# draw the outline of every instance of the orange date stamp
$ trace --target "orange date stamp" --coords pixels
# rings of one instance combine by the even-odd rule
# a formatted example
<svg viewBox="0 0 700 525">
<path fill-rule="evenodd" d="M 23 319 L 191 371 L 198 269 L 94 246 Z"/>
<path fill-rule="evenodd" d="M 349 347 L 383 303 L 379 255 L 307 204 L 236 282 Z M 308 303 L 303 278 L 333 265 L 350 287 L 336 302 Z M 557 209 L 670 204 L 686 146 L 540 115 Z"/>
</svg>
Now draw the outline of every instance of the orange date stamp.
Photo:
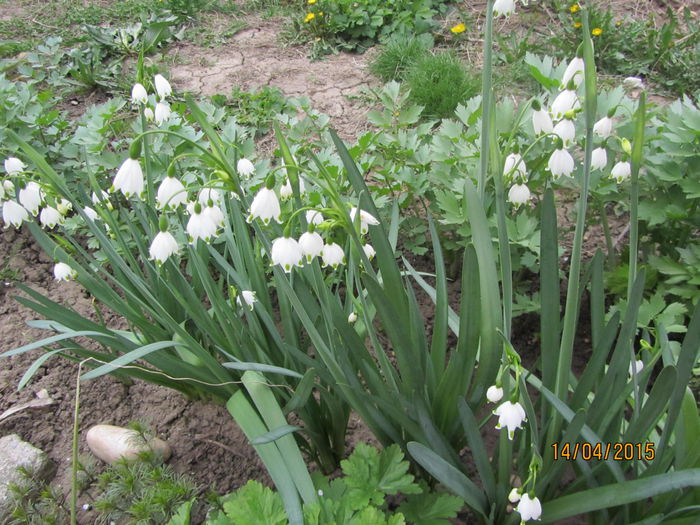
<svg viewBox="0 0 700 525">
<path fill-rule="evenodd" d="M 566 443 L 552 443 L 554 461 L 560 460 L 573 461 L 579 459 L 586 461 L 595 460 L 601 460 L 606 461 L 611 458 L 614 461 L 623 461 L 640 460 L 653 461 L 655 457 L 655 452 L 654 443 L 649 442 L 643 443 L 616 442 L 614 443 Z"/>
</svg>

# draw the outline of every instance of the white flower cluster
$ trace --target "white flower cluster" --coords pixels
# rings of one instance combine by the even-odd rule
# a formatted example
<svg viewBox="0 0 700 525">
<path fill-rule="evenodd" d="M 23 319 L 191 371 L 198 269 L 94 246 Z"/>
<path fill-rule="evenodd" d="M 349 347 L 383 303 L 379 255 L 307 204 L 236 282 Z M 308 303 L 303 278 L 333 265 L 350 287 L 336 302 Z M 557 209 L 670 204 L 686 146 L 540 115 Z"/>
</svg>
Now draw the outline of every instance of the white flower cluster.
<svg viewBox="0 0 700 525">
<path fill-rule="evenodd" d="M 153 83 L 157 94 L 157 101 L 154 109 L 148 106 L 149 98 L 146 88 L 142 84 L 137 83 L 132 87 L 131 96 L 132 103 L 144 105 L 144 115 L 148 121 L 155 121 L 156 125 L 160 126 L 171 116 L 171 109 L 165 99 L 172 94 L 172 88 L 169 82 L 161 74 L 155 75 Z"/>
</svg>

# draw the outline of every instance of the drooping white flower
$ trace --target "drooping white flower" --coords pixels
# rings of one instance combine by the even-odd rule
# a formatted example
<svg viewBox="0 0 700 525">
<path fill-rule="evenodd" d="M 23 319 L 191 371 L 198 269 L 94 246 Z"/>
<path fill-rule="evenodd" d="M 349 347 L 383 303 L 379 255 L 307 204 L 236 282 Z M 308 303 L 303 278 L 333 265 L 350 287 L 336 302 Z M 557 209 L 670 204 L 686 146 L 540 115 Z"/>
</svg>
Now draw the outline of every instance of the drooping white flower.
<svg viewBox="0 0 700 525">
<path fill-rule="evenodd" d="M 363 210 L 360 210 L 360 232 L 365 235 L 368 231 L 368 225 L 378 225 L 379 222 L 374 216 Z M 354 224 L 358 208 L 353 207 L 350 212 L 350 218 L 353 224 Z"/>
<path fill-rule="evenodd" d="M 161 75 L 157 74 L 154 78 L 155 89 L 156 89 L 158 95 L 161 100 L 168 96 L 172 95 L 172 88 L 169 82 Z"/>
<path fill-rule="evenodd" d="M 26 209 L 18 203 L 12 200 L 2 202 L 2 208 L 3 220 L 6 226 L 11 225 L 18 229 L 21 226 L 22 222 L 28 220 L 29 215 Z"/>
<path fill-rule="evenodd" d="M 493 7 L 493 12 L 495 17 L 503 16 L 506 17 L 514 13 L 515 9 L 515 0 L 495 0 Z"/>
<path fill-rule="evenodd" d="M 324 245 L 322 237 L 316 232 L 309 232 L 307 231 L 300 236 L 298 243 L 306 260 L 310 263 L 314 257 L 321 256 Z"/>
<path fill-rule="evenodd" d="M 634 374 L 640 374 L 644 367 L 644 364 L 642 360 L 637 360 L 633 362 L 630 362 L 628 369 L 629 375 L 631 376 Z"/>
<path fill-rule="evenodd" d="M 153 109 L 147 106 L 144 110 L 144 116 L 148 122 L 150 122 L 154 121 L 155 117 L 155 115 Z"/>
<path fill-rule="evenodd" d="M 217 228 L 222 227 L 224 223 L 225 217 L 221 209 L 218 206 L 214 205 L 212 206 L 207 206 L 203 209 L 202 213 L 204 214 L 211 220 L 216 224 Z"/>
<path fill-rule="evenodd" d="M 625 161 L 621 161 L 614 165 L 611 171 L 611 176 L 619 183 L 630 177 L 631 173 L 631 167 L 630 163 Z"/>
<path fill-rule="evenodd" d="M 517 503 L 521 498 L 521 489 L 517 487 L 514 487 L 510 492 L 508 498 L 509 502 L 513 503 Z"/>
<path fill-rule="evenodd" d="M 120 191 L 128 198 L 133 195 L 138 196 L 144 191 L 144 176 L 139 161 L 130 157 L 123 162 L 113 181 L 112 185 L 113 191 Z"/>
<path fill-rule="evenodd" d="M 182 204 L 186 204 L 187 200 L 187 192 L 183 184 L 175 177 L 166 176 L 159 186 L 156 197 L 158 209 L 168 207 L 173 209 Z"/>
<path fill-rule="evenodd" d="M 0 202 L 5 199 L 6 195 L 5 196 L 5 192 L 6 194 L 4 186 L 1 183 L 0 186 Z"/>
<path fill-rule="evenodd" d="M 598 147 L 592 151 L 591 164 L 592 169 L 604 169 L 607 164 L 607 154 L 606 149 L 602 147 Z"/>
<path fill-rule="evenodd" d="M 222 197 L 221 192 L 214 188 L 206 187 L 201 189 L 198 195 L 198 201 L 202 206 L 206 206 L 210 201 L 217 205 L 221 205 L 222 201 Z"/>
<path fill-rule="evenodd" d="M 335 269 L 341 264 L 345 264 L 345 256 L 342 248 L 336 243 L 332 243 L 330 244 L 326 244 L 323 249 L 321 254 L 323 262 L 323 267 L 330 266 Z"/>
<path fill-rule="evenodd" d="M 548 169 L 555 178 L 558 178 L 563 175 L 568 176 L 574 171 L 574 160 L 570 153 L 565 149 L 561 148 L 554 151 L 550 157 L 548 164 Z"/>
<path fill-rule="evenodd" d="M 516 509 L 516 511 L 521 515 L 521 523 L 531 520 L 539 520 L 542 513 L 541 503 L 537 497 L 530 497 L 529 493 L 524 493 Z"/>
<path fill-rule="evenodd" d="M 160 126 L 169 118 L 171 114 L 171 110 L 169 105 L 165 102 L 158 102 L 155 107 L 154 118 L 156 125 Z"/>
<path fill-rule="evenodd" d="M 290 181 L 286 177 L 284 185 L 280 189 L 280 197 L 284 200 L 289 199 L 293 194 L 293 192 Z M 304 182 L 302 178 L 299 178 L 299 191 L 300 195 L 304 195 L 306 191 Z"/>
<path fill-rule="evenodd" d="M 358 318 L 357 314 L 355 312 L 351 312 L 348 316 L 348 323 L 352 324 L 356 322 Z"/>
<path fill-rule="evenodd" d="M 11 176 L 15 176 L 23 172 L 26 166 L 21 160 L 15 157 L 10 157 L 4 160 L 4 167 L 7 174 Z"/>
<path fill-rule="evenodd" d="M 512 204 L 517 208 L 526 203 L 531 199 L 531 193 L 527 185 L 523 184 L 514 184 L 510 189 L 508 193 L 508 201 Z"/>
<path fill-rule="evenodd" d="M 256 291 L 244 290 L 236 297 L 236 302 L 238 306 L 243 307 L 244 305 L 252 311 L 254 307 L 254 303 L 258 302 L 257 301 L 256 295 Z"/>
<path fill-rule="evenodd" d="M 539 135 L 543 133 L 551 133 L 553 130 L 553 123 L 551 118 L 548 112 L 545 109 L 541 108 L 537 111 L 533 111 L 532 118 L 532 122 L 535 134 Z"/>
<path fill-rule="evenodd" d="M 309 224 L 319 225 L 325 220 L 321 212 L 314 210 L 307 210 L 305 213 L 306 222 Z"/>
<path fill-rule="evenodd" d="M 56 207 L 59 213 L 64 216 L 73 209 L 72 203 L 69 201 L 65 199 L 60 199 L 60 201 L 58 202 Z"/>
<path fill-rule="evenodd" d="M 30 181 L 19 191 L 18 198 L 19 203 L 30 213 L 35 216 L 37 215 L 44 196 L 39 184 L 33 181 Z"/>
<path fill-rule="evenodd" d="M 102 190 L 101 191 L 99 195 L 95 192 L 92 192 L 91 199 L 93 205 L 98 205 L 102 203 L 104 201 L 108 201 L 109 199 L 109 195 L 106 191 Z"/>
<path fill-rule="evenodd" d="M 364 252 L 366 256 L 370 261 L 375 257 L 376 253 L 376 252 L 372 245 L 371 245 L 367 243 L 362 246 Z"/>
<path fill-rule="evenodd" d="M 580 104 L 575 90 L 563 90 L 555 99 L 551 107 L 551 112 L 554 119 L 557 120 L 561 119 L 567 112 L 574 110 L 580 109 Z"/>
<path fill-rule="evenodd" d="M 575 139 L 575 126 L 572 120 L 565 118 L 561 120 L 554 126 L 553 133 L 560 137 L 562 139 L 564 147 L 569 147 Z"/>
<path fill-rule="evenodd" d="M 10 195 L 14 195 L 15 187 L 12 181 L 8 180 L 4 180 L 2 184 L 4 190 L 6 194 Z"/>
<path fill-rule="evenodd" d="M 247 222 L 249 223 L 256 218 L 260 218 L 267 226 L 272 218 L 280 224 L 281 222 L 280 216 L 281 212 L 279 200 L 273 190 L 263 186 L 258 192 L 252 201 Z"/>
<path fill-rule="evenodd" d="M 279 264 L 286 273 L 290 273 L 294 266 L 302 267 L 302 259 L 303 257 L 302 250 L 297 241 L 292 238 L 285 237 L 281 237 L 274 240 L 271 251 L 271 260 L 273 265 Z"/>
<path fill-rule="evenodd" d="M 638 77 L 628 77 L 623 80 L 623 87 L 630 89 L 643 89 L 644 85 L 642 79 Z"/>
<path fill-rule="evenodd" d="M 515 430 L 521 428 L 522 422 L 526 420 L 526 415 L 522 405 L 518 402 L 514 403 L 510 401 L 506 401 L 496 408 L 493 413 L 499 417 L 498 424 L 494 427 L 499 430 L 505 426 L 508 430 L 508 436 L 509 440 L 513 440 L 514 432 Z"/>
<path fill-rule="evenodd" d="M 576 87 L 578 87 L 584 78 L 584 62 L 582 57 L 575 57 L 569 63 L 562 77 L 562 87 L 566 88 L 572 80 Z"/>
<path fill-rule="evenodd" d="M 154 238 L 150 246 L 149 251 L 150 259 L 156 261 L 161 264 L 165 262 L 170 256 L 177 253 L 179 249 L 178 243 L 172 234 L 166 231 L 160 231 Z"/>
<path fill-rule="evenodd" d="M 58 224 L 63 222 L 63 217 L 59 211 L 51 206 L 48 206 L 41 210 L 39 217 L 42 226 L 50 228 L 54 227 Z"/>
<path fill-rule="evenodd" d="M 146 104 L 148 99 L 148 95 L 146 90 L 144 86 L 140 83 L 136 83 L 132 88 L 131 95 L 131 99 L 132 103 L 137 103 Z"/>
<path fill-rule="evenodd" d="M 492 403 L 498 403 L 503 397 L 504 393 L 502 387 L 495 385 L 491 385 L 487 390 L 486 395 L 487 399 Z"/>
<path fill-rule="evenodd" d="M 593 133 L 600 137 L 604 139 L 609 137 L 611 135 L 613 122 L 611 118 L 607 116 L 605 116 L 595 123 L 593 127 Z"/>
<path fill-rule="evenodd" d="M 189 236 L 191 243 L 195 243 L 199 238 L 207 242 L 208 242 L 215 237 L 218 229 L 217 225 L 208 214 L 203 213 L 201 205 L 202 204 L 196 203 L 186 226 L 186 230 Z"/>
<path fill-rule="evenodd" d="M 66 263 L 58 262 L 54 267 L 53 271 L 55 280 L 60 281 L 66 281 L 71 280 L 77 277 L 77 272 L 73 269 Z"/>
<path fill-rule="evenodd" d="M 519 153 L 510 153 L 505 160 L 503 172 L 504 177 L 509 180 L 513 180 L 519 177 L 526 178 L 527 176 L 526 166 L 523 159 Z"/>
<path fill-rule="evenodd" d="M 240 158 L 237 163 L 237 170 L 240 176 L 245 178 L 249 178 L 254 172 L 255 168 L 252 162 L 246 158 Z"/>
<path fill-rule="evenodd" d="M 83 210 L 86 216 L 90 219 L 94 221 L 98 218 L 98 214 L 97 213 L 93 208 L 89 207 L 84 207 Z"/>
</svg>

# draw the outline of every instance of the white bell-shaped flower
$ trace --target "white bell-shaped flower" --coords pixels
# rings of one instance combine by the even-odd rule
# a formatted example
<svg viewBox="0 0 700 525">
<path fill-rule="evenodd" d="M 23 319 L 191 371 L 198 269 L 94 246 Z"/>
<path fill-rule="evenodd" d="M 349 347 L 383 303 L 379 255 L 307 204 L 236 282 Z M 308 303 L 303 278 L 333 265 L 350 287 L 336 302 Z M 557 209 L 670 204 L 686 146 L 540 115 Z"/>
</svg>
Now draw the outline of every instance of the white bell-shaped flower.
<svg viewBox="0 0 700 525">
<path fill-rule="evenodd" d="M 348 323 L 353 324 L 357 321 L 358 317 L 356 313 L 355 312 L 351 312 L 348 316 Z"/>
<path fill-rule="evenodd" d="M 293 192 L 290 181 L 287 177 L 284 184 L 280 189 L 280 199 L 285 200 L 289 198 L 293 195 Z M 302 178 L 299 178 L 299 189 L 300 195 L 305 195 L 306 191 L 304 182 Z"/>
<path fill-rule="evenodd" d="M 30 181 L 19 191 L 18 198 L 19 203 L 30 213 L 35 216 L 37 215 L 44 196 L 39 184 L 33 181 Z"/>
<path fill-rule="evenodd" d="M 305 216 L 307 224 L 311 224 L 318 225 L 322 223 L 325 220 L 321 212 L 314 210 L 308 210 L 305 212 Z"/>
<path fill-rule="evenodd" d="M 50 206 L 46 206 L 48 207 L 43 208 L 39 216 L 40 221 L 43 227 L 49 228 L 53 228 L 58 224 L 63 222 L 63 216 L 58 210 Z"/>
<path fill-rule="evenodd" d="M 7 227 L 8 225 L 12 225 L 16 228 L 20 227 L 23 221 L 29 220 L 29 215 L 26 209 L 18 203 L 12 200 L 2 202 L 2 209 L 3 221 Z"/>
<path fill-rule="evenodd" d="M 209 242 L 211 240 L 216 237 L 218 227 L 217 225 L 208 214 L 203 213 L 201 204 L 195 203 L 192 215 L 190 217 L 186 226 L 186 230 L 189 236 L 191 243 L 195 243 L 199 239 Z"/>
<path fill-rule="evenodd" d="M 242 290 L 236 298 L 237 305 L 241 307 L 246 306 L 249 310 L 253 310 L 254 305 L 257 301 L 256 292 L 248 290 Z"/>
<path fill-rule="evenodd" d="M 6 173 L 10 176 L 14 176 L 18 175 L 23 172 L 26 166 L 21 160 L 15 157 L 10 157 L 4 160 L 4 166 Z"/>
<path fill-rule="evenodd" d="M 620 183 L 629 178 L 631 174 L 631 167 L 630 162 L 622 161 L 615 164 L 612 169 L 611 175 L 616 181 L 616 182 Z"/>
<path fill-rule="evenodd" d="M 576 87 L 578 87 L 584 78 L 584 60 L 580 57 L 576 57 L 570 61 L 562 77 L 562 87 L 566 88 L 572 80 Z"/>
<path fill-rule="evenodd" d="M 324 247 L 324 243 L 322 237 L 315 231 L 313 232 L 306 232 L 301 235 L 298 242 L 306 261 L 310 263 L 314 257 L 320 256 Z"/>
<path fill-rule="evenodd" d="M 155 118 L 155 115 L 153 109 L 149 107 L 145 107 L 147 108 L 144 108 L 144 115 L 145 119 L 149 122 L 153 122 Z"/>
<path fill-rule="evenodd" d="M 508 201 L 512 204 L 517 208 L 526 203 L 531 199 L 531 193 L 527 185 L 523 184 L 514 184 L 510 189 L 508 193 Z"/>
<path fill-rule="evenodd" d="M 90 219 L 94 221 L 100 216 L 97 213 L 93 208 L 89 207 L 84 207 L 83 210 L 86 216 Z"/>
<path fill-rule="evenodd" d="M 537 497 L 530 497 L 529 493 L 523 493 L 516 510 L 521 516 L 521 523 L 531 520 L 539 520 L 542 513 L 541 503 Z"/>
<path fill-rule="evenodd" d="M 509 502 L 513 503 L 517 503 L 521 499 L 522 493 L 521 494 L 521 489 L 517 487 L 514 487 L 510 492 L 508 498 Z"/>
<path fill-rule="evenodd" d="M 496 385 L 492 385 L 487 389 L 486 396 L 489 402 L 494 403 L 498 403 L 503 397 L 504 393 L 503 388 Z"/>
<path fill-rule="evenodd" d="M 376 252 L 372 245 L 368 243 L 362 245 L 362 247 L 365 254 L 367 258 L 371 261 L 375 257 L 376 253 Z"/>
<path fill-rule="evenodd" d="M 548 169 L 555 178 L 558 178 L 563 175 L 568 176 L 574 171 L 574 160 L 570 153 L 565 149 L 561 148 L 562 149 L 556 149 L 552 154 L 548 162 Z"/>
<path fill-rule="evenodd" d="M 280 203 L 273 189 L 263 186 L 258 192 L 252 201 L 247 222 L 249 223 L 256 218 L 260 218 L 265 225 L 269 224 L 270 220 L 273 219 L 281 224 L 280 214 L 281 215 Z"/>
<path fill-rule="evenodd" d="M 170 256 L 177 253 L 179 249 L 178 243 L 172 234 L 166 231 L 160 231 L 154 238 L 149 249 L 149 258 L 160 264 L 164 263 Z"/>
<path fill-rule="evenodd" d="M 611 118 L 607 116 L 605 116 L 595 123 L 593 127 L 593 133 L 600 137 L 604 139 L 607 138 L 611 135 L 613 126 L 613 122 Z"/>
<path fill-rule="evenodd" d="M 148 100 L 148 95 L 146 90 L 144 86 L 140 83 L 136 83 L 132 88 L 131 95 L 131 99 L 132 103 L 137 103 L 146 104 Z"/>
<path fill-rule="evenodd" d="M 576 91 L 572 90 L 564 90 L 556 97 L 551 107 L 551 112 L 554 119 L 557 120 L 561 119 L 567 112 L 581 108 Z"/>
<path fill-rule="evenodd" d="M 564 147 L 569 147 L 573 142 L 575 138 L 575 126 L 572 120 L 565 118 L 561 120 L 554 126 L 553 133 L 561 138 L 563 143 Z"/>
<path fill-rule="evenodd" d="M 161 100 L 168 96 L 172 95 L 172 88 L 169 82 L 161 75 L 157 74 L 154 78 L 154 82 L 156 91 L 158 95 Z"/>
<path fill-rule="evenodd" d="M 214 188 L 206 187 L 200 190 L 197 200 L 202 206 L 206 206 L 210 201 L 219 206 L 222 204 L 222 196 L 221 192 Z"/>
<path fill-rule="evenodd" d="M 60 200 L 57 204 L 56 208 L 60 214 L 64 216 L 68 214 L 73 208 L 73 206 L 71 202 L 65 199 L 60 199 Z"/>
<path fill-rule="evenodd" d="M 368 231 L 368 225 L 378 225 L 379 221 L 373 215 L 363 210 L 359 210 L 360 226 L 360 232 L 365 235 Z M 353 207 L 350 212 L 350 219 L 354 225 L 356 215 L 359 208 Z"/>
<path fill-rule="evenodd" d="M 204 214 L 217 225 L 217 228 L 222 227 L 224 223 L 225 217 L 222 210 L 216 205 L 208 206 L 204 207 L 202 213 Z"/>
<path fill-rule="evenodd" d="M 532 123 L 535 134 L 538 135 L 545 133 L 551 133 L 553 130 L 553 123 L 551 118 L 548 112 L 545 109 L 541 108 L 539 110 L 533 111 L 532 118 Z"/>
<path fill-rule="evenodd" d="M 254 172 L 255 168 L 253 164 L 249 159 L 245 158 L 240 158 L 237 163 L 237 170 L 240 176 L 245 178 L 249 178 Z"/>
<path fill-rule="evenodd" d="M 169 104 L 161 101 L 156 104 L 154 114 L 154 118 L 156 125 L 160 126 L 169 118 L 171 114 L 171 110 Z"/>
<path fill-rule="evenodd" d="M 515 430 L 521 428 L 522 422 L 526 420 L 526 415 L 522 405 L 518 402 L 514 403 L 510 401 L 506 401 L 497 407 L 493 413 L 499 417 L 498 424 L 494 427 L 500 430 L 501 428 L 506 427 L 508 431 L 508 436 L 509 440 L 513 440 L 514 432 Z"/>
<path fill-rule="evenodd" d="M 164 208 L 168 207 L 173 209 L 182 204 L 187 204 L 187 192 L 183 184 L 175 177 L 166 176 L 159 186 L 156 198 L 158 208 Z"/>
<path fill-rule="evenodd" d="M 506 17 L 510 16 L 515 10 L 515 0 L 495 0 L 493 7 L 493 12 L 495 17 L 503 16 Z"/>
<path fill-rule="evenodd" d="M 114 191 L 120 191 L 128 198 L 133 195 L 140 196 L 144 189 L 144 176 L 139 161 L 130 157 L 123 162 L 113 181 L 112 186 Z"/>
<path fill-rule="evenodd" d="M 295 239 L 286 237 L 281 237 L 274 240 L 271 251 L 271 259 L 273 265 L 280 265 L 286 273 L 290 273 L 294 266 L 302 267 L 302 261 L 303 255 L 302 250 L 298 243 Z"/>
<path fill-rule="evenodd" d="M 602 147 L 598 147 L 592 151 L 591 164 L 592 169 L 604 169 L 607 164 L 607 154 L 606 149 Z"/>
<path fill-rule="evenodd" d="M 66 281 L 71 280 L 77 277 L 77 272 L 73 269 L 66 263 L 58 262 L 54 267 L 53 271 L 55 280 L 60 281 Z"/>
<path fill-rule="evenodd" d="M 345 255 L 342 248 L 336 243 L 331 243 L 324 246 L 321 256 L 323 261 L 323 267 L 330 266 L 335 269 L 341 264 L 345 264 Z"/>
<path fill-rule="evenodd" d="M 509 180 L 514 180 L 518 178 L 526 178 L 527 176 L 526 166 L 524 161 L 519 153 L 510 153 L 506 158 L 504 163 L 503 176 Z"/>
<path fill-rule="evenodd" d="M 634 362 L 630 362 L 628 369 L 628 370 L 630 377 L 634 374 L 640 374 L 644 367 L 644 364 L 642 360 L 635 360 Z"/>
</svg>

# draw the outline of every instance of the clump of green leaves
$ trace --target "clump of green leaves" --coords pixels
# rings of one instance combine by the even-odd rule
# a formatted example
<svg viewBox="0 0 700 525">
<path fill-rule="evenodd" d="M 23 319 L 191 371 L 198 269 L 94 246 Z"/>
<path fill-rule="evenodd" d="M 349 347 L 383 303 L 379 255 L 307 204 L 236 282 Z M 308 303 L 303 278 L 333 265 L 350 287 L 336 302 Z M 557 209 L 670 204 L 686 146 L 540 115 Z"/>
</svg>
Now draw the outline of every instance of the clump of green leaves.
<svg viewBox="0 0 700 525">
<path fill-rule="evenodd" d="M 407 87 L 410 91 L 410 101 L 424 107 L 423 116 L 434 118 L 449 118 L 453 115 L 457 105 L 476 95 L 480 88 L 480 80 L 477 74 L 471 74 L 458 57 L 452 53 L 429 54 L 419 59 L 408 72 L 405 79 Z"/>
<path fill-rule="evenodd" d="M 19 483 L 9 485 L 11 501 L 11 509 L 9 523 L 13 525 L 25 524 L 30 525 L 59 525 L 68 522 L 69 513 L 65 496 L 54 487 L 49 486 L 38 473 L 25 467 L 19 467 L 17 470 L 22 479 Z"/>
<path fill-rule="evenodd" d="M 258 137 L 267 134 L 270 130 L 270 123 L 278 114 L 292 114 L 296 111 L 293 106 L 281 91 L 276 87 L 262 86 L 261 88 L 245 91 L 238 87 L 233 88 L 229 97 L 218 95 L 212 96 L 212 102 L 220 107 L 228 107 L 234 115 L 238 124 L 254 128 Z"/>
<path fill-rule="evenodd" d="M 380 48 L 379 52 L 375 58 L 370 62 L 369 67 L 370 71 L 384 82 L 395 80 L 399 81 L 403 80 L 411 66 L 427 54 L 427 50 L 431 45 L 430 38 L 424 38 L 420 37 L 408 36 L 399 36 L 390 40 Z"/>
<path fill-rule="evenodd" d="M 316 485 L 319 491 L 319 502 L 304 505 L 304 523 L 311 525 L 330 525 L 336 523 L 371 523 L 375 525 L 402 525 L 408 522 L 418 525 L 447 525 L 450 518 L 454 518 L 463 505 L 461 498 L 442 493 L 428 492 L 425 486 L 415 483 L 414 476 L 408 473 L 409 465 L 399 447 L 395 444 L 381 451 L 360 442 L 349 458 L 340 463 L 344 476 L 331 481 L 320 475 L 316 477 Z M 210 525 L 230 525 L 248 523 L 264 523 L 270 525 L 288 525 L 288 521 L 280 495 L 256 481 L 249 481 L 245 486 L 221 499 L 218 510 L 214 511 L 207 522 Z M 394 512 L 388 509 L 387 496 L 401 496 L 403 501 Z M 185 522 L 175 521 L 170 525 L 177 525 Z"/>
</svg>

